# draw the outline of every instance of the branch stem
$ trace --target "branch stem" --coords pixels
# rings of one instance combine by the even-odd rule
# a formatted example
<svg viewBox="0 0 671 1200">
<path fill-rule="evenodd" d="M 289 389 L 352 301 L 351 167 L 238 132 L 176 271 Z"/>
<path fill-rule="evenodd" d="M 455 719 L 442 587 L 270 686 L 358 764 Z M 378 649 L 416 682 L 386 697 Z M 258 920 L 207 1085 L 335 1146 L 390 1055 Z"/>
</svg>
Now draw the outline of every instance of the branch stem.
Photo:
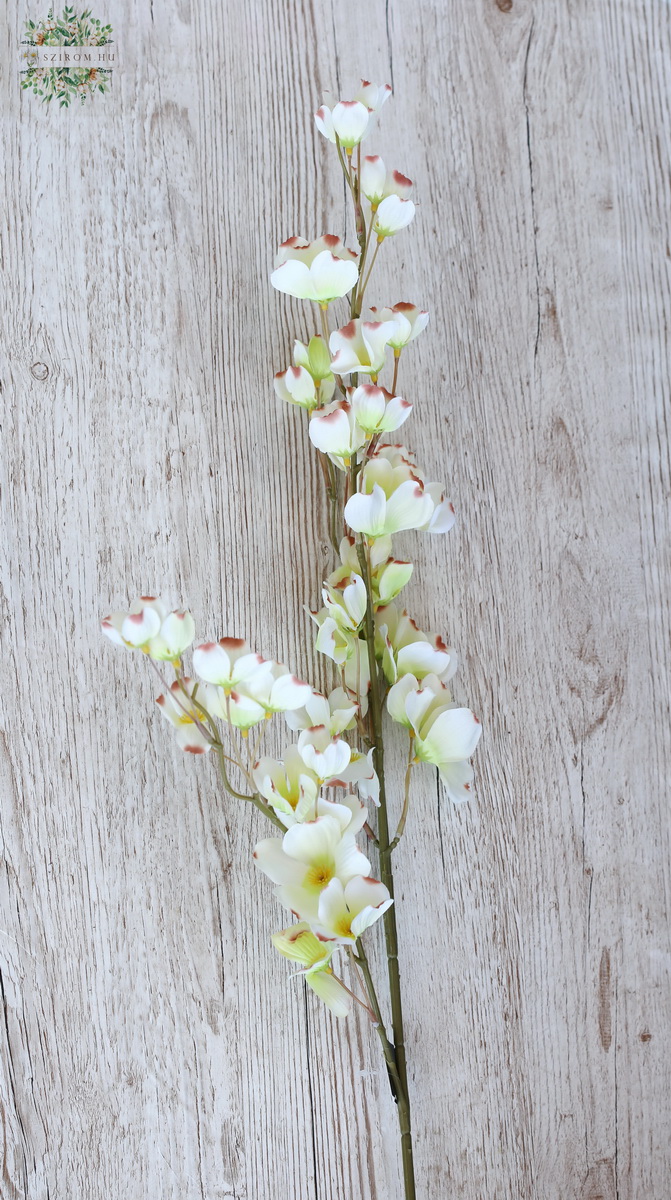
<svg viewBox="0 0 671 1200">
<path fill-rule="evenodd" d="M 389 846 L 390 852 L 394 850 L 398 844 L 404 832 L 405 826 L 407 819 L 409 808 L 411 774 L 414 760 L 414 736 L 411 732 L 409 740 L 409 751 L 404 784 L 404 801 L 401 815 L 395 835 Z"/>
<path fill-rule="evenodd" d="M 378 666 L 375 651 L 374 604 L 368 548 L 365 539 L 357 543 L 358 558 L 367 593 L 367 605 L 365 617 L 365 629 L 370 671 L 370 711 L 374 763 L 380 785 L 380 802 L 378 810 L 378 836 L 381 879 L 393 899 L 394 886 L 384 770 L 384 749 L 382 727 L 382 712 Z M 405 1200 L 416 1200 L 412 1149 L 411 1122 L 404 1037 L 402 1002 L 398 956 L 398 936 L 394 904 L 383 915 L 392 1021 L 393 1053 L 399 1084 L 398 1106 L 405 1191 Z"/>
</svg>

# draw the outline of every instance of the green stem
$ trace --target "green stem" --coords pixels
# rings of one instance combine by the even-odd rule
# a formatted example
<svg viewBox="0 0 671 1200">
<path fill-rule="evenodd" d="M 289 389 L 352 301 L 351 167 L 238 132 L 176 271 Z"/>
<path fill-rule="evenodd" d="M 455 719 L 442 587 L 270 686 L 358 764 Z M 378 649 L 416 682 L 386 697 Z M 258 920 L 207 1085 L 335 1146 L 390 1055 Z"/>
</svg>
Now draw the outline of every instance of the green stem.
<svg viewBox="0 0 671 1200">
<path fill-rule="evenodd" d="M 364 273 L 368 248 L 369 248 L 371 235 L 376 212 L 376 208 L 371 207 L 371 213 L 368 228 L 365 232 L 365 237 L 361 255 L 359 273 L 359 280 L 353 294 L 351 306 L 351 317 L 354 318 L 361 316 L 363 298 L 362 279 Z"/>
<path fill-rule="evenodd" d="M 394 895 L 393 873 L 384 771 L 384 750 L 382 730 L 382 711 L 377 660 L 375 652 L 374 608 L 370 566 L 366 552 L 366 546 L 362 540 L 356 547 L 367 594 L 367 605 L 364 625 L 368 650 L 371 685 L 369 706 L 374 747 L 373 758 L 380 785 L 380 802 L 378 810 L 378 837 L 381 880 L 386 886 L 392 899 Z M 398 957 L 398 936 L 394 904 L 383 915 L 392 1019 L 392 1031 L 394 1055 L 404 1103 L 398 1103 L 399 1119 L 406 1200 L 416 1200 L 412 1150 L 411 1122 L 404 1037 L 402 1003 Z"/>
<path fill-rule="evenodd" d="M 364 294 L 371 276 L 380 247 L 384 239 L 378 238 L 375 248 L 365 280 L 360 290 L 358 297 L 359 310 L 362 307 Z"/>
<path fill-rule="evenodd" d="M 381 1043 L 388 1070 L 390 1085 L 395 1100 L 399 1105 L 408 1105 L 407 1097 L 401 1083 L 399 1075 L 394 1047 L 388 1038 L 370 969 L 362 940 L 358 938 L 356 944 L 356 953 L 352 956 L 361 969 L 371 1009 L 375 1017 L 376 1027 Z"/>
<path fill-rule="evenodd" d="M 405 776 L 404 791 L 404 801 L 401 815 L 395 835 L 389 846 L 390 851 L 394 850 L 402 837 L 407 819 L 409 809 L 410 787 L 410 778 L 413 765 L 414 751 L 414 736 L 411 732 L 409 742 L 409 753 Z"/>
</svg>

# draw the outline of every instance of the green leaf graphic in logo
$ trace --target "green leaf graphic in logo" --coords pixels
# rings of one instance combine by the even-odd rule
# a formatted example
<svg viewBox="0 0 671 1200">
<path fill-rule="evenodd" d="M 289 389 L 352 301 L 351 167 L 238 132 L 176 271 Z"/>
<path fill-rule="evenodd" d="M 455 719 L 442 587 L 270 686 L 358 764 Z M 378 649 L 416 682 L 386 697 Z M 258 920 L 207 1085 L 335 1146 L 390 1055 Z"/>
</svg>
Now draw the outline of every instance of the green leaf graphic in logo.
<svg viewBox="0 0 671 1200">
<path fill-rule="evenodd" d="M 105 93 L 109 88 L 112 73 L 111 69 L 99 66 L 100 54 L 98 48 L 111 43 L 112 27 L 93 17 L 89 8 L 78 15 L 73 8 L 66 5 L 60 17 L 50 10 L 46 18 L 36 23 L 30 20 L 26 21 L 26 35 L 21 44 L 27 47 L 23 56 L 29 65 L 22 72 L 21 86 L 25 90 L 30 89 L 45 102 L 57 99 L 61 107 L 68 107 L 72 99 L 79 98 L 82 103 L 97 91 Z M 51 47 L 82 47 L 72 65 L 50 67 L 44 60 L 45 49 Z M 41 62 L 38 47 L 43 48 Z M 57 61 L 57 52 L 52 59 Z"/>
</svg>

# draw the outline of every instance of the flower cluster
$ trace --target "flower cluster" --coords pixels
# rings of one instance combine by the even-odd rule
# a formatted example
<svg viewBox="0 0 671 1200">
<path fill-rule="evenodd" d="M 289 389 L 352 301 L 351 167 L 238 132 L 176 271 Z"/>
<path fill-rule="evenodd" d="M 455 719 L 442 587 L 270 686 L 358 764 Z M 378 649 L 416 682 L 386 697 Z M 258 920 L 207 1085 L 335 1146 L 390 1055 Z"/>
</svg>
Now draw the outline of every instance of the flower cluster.
<svg viewBox="0 0 671 1200">
<path fill-rule="evenodd" d="M 397 390 L 401 353 L 428 327 L 428 312 L 405 300 L 361 316 L 372 264 L 382 241 L 406 227 L 415 216 L 411 181 L 399 170 L 389 170 L 378 155 L 361 155 L 361 145 L 390 89 L 364 82 L 354 98 L 336 102 L 332 97 L 314 114 L 318 129 L 336 147 L 354 205 L 359 252 L 348 250 L 337 237 L 323 235 L 311 243 L 294 236 L 280 247 L 271 281 L 278 290 L 319 304 L 321 328 L 306 347 L 297 341 L 293 366 L 275 377 L 277 396 L 307 409 L 309 439 L 320 454 L 328 496 L 335 510 L 342 491 L 343 529 L 332 526 L 332 539 L 341 561 L 322 586 L 323 607 L 311 614 L 317 628 L 316 649 L 331 659 L 340 678 L 339 703 L 356 703 L 360 730 L 373 746 L 380 736 L 368 719 L 370 688 L 377 689 L 392 718 L 408 730 L 412 765 L 423 762 L 437 766 L 450 798 L 457 803 L 468 798 L 473 774 L 470 762 L 482 729 L 474 713 L 454 702 L 446 685 L 457 669 L 456 655 L 442 637 L 426 633 L 394 602 L 413 574 L 413 564 L 395 556 L 391 537 L 405 530 L 446 533 L 454 524 L 455 512 L 442 484 L 429 479 L 407 447 L 390 440 L 413 413 L 414 404 Z M 329 330 L 329 308 L 349 293 L 348 321 Z M 393 371 L 387 387 L 379 379 L 387 367 Z M 373 242 L 375 247 L 368 271 L 365 265 Z"/>
<path fill-rule="evenodd" d="M 294 340 L 292 363 L 273 377 L 276 396 L 304 412 L 308 438 L 318 455 L 329 508 L 329 530 L 335 563 L 321 585 L 321 606 L 312 610 L 316 648 L 328 661 L 332 679 L 328 695 L 316 691 L 280 663 L 253 651 L 243 639 L 227 637 L 194 646 L 190 672 L 183 661 L 196 636 L 192 616 L 148 595 L 102 621 L 103 631 L 114 643 L 141 652 L 162 681 L 158 705 L 185 753 L 215 756 L 224 786 L 235 799 L 252 802 L 277 831 L 256 844 L 253 861 L 273 883 L 278 901 L 298 921 L 272 936 L 273 943 L 337 1017 L 347 1016 L 355 1000 L 366 1010 L 379 1036 L 399 1117 L 406 1198 L 414 1200 L 409 1096 L 405 1055 L 392 860 L 411 813 L 412 771 L 422 763 L 437 769 L 450 800 L 458 804 L 470 796 L 473 772 L 470 762 L 482 730 L 475 713 L 453 699 L 450 687 L 457 669 L 457 656 L 444 637 L 423 630 L 398 601 L 413 574 L 413 564 L 399 553 L 393 538 L 409 529 L 438 536 L 451 530 L 456 514 L 444 487 L 420 467 L 397 433 L 422 406 L 414 397 L 411 377 L 399 392 L 399 368 L 406 351 L 427 328 L 428 312 L 405 300 L 364 313 L 366 291 L 378 253 L 387 240 L 408 227 L 415 215 L 411 181 L 376 155 L 362 155 L 362 144 L 392 89 L 363 80 L 357 94 L 341 100 L 329 96 L 314 116 L 318 130 L 334 145 L 353 204 L 358 249 L 350 249 L 335 235 L 323 234 L 311 242 L 294 235 L 279 246 L 270 280 L 276 290 L 315 305 L 319 325 L 306 340 Z M 407 767 L 394 827 L 384 768 L 385 712 L 407 736 Z M 362 937 L 381 918 L 386 946 L 391 1024 L 388 1033 Z M 268 721 L 279 714 L 289 734 L 280 757 L 259 754 Z M 364 838 L 379 864 L 379 880 L 359 840 Z M 170 683 L 160 673 L 167 668 L 175 673 Z"/>
<path fill-rule="evenodd" d="M 399 389 L 400 360 L 429 323 L 429 312 L 406 300 L 364 313 L 366 290 L 381 247 L 414 220 L 413 182 L 375 156 L 360 151 L 391 89 L 362 80 L 359 91 L 343 100 L 329 95 L 314 116 L 319 132 L 335 147 L 353 204 L 357 251 L 329 233 L 310 241 L 294 236 L 279 247 L 270 279 L 277 291 L 317 306 L 318 327 L 306 341 L 295 340 L 291 364 L 274 376 L 275 395 L 305 413 L 307 438 L 317 452 L 329 507 L 329 534 L 336 561 L 323 581 L 319 607 L 309 613 L 316 629 L 316 648 L 328 662 L 330 689 L 324 695 L 235 636 L 193 645 L 196 629 L 190 613 L 171 609 L 155 596 L 141 596 L 128 612 L 115 612 L 101 623 L 111 642 L 143 654 L 162 683 L 157 702 L 181 749 L 192 755 L 213 755 L 228 793 L 255 806 L 277 831 L 254 846 L 253 861 L 274 886 L 277 900 L 297 921 L 271 937 L 277 951 L 299 967 L 298 973 L 336 1016 L 347 1016 L 355 1001 L 367 1011 L 379 1036 L 399 1117 L 406 1199 L 415 1200 L 411 1127 L 394 896 L 393 856 L 412 811 L 412 777 L 421 762 L 437 769 L 449 798 L 457 805 L 472 795 L 472 756 L 482 732 L 478 718 L 451 695 L 457 656 L 444 637 L 422 629 L 398 599 L 413 575 L 413 564 L 396 549 L 395 535 L 412 530 L 439 536 L 453 527 L 456 513 L 443 485 L 419 467 L 412 452 L 396 438 L 422 406 L 413 395 L 412 378 Z M 406 781 L 391 830 L 393 807 L 384 770 L 385 711 L 407 737 Z M 390 1021 L 389 1032 L 365 950 L 365 933 L 380 921 L 387 953 Z M 259 754 L 265 730 L 277 715 L 288 734 L 280 757 Z M 360 840 L 379 863 L 378 879 Z M 189 671 L 183 657 L 192 647 Z"/>
<path fill-rule="evenodd" d="M 157 698 L 158 709 L 174 729 L 178 746 L 187 753 L 199 755 L 215 750 L 225 762 L 228 750 L 250 790 L 249 796 L 281 829 L 283 837 L 264 839 L 254 850 L 255 863 L 276 884 L 279 900 L 306 923 L 313 940 L 301 940 L 302 952 L 317 939 L 319 958 L 305 963 L 305 980 L 339 1016 L 348 1014 L 352 1002 L 348 990 L 335 975 L 330 961 L 337 947 L 352 945 L 392 904 L 387 887 L 370 877 L 371 865 L 354 840 L 368 819 L 364 801 L 376 803 L 380 791 L 370 752 L 362 753 L 342 735 L 355 727 L 359 709 L 350 692 L 337 687 L 327 698 L 295 677 L 285 666 L 252 651 L 244 640 L 230 637 L 197 645 L 192 650 L 193 677 L 185 673 L 183 657 L 195 639 L 195 625 L 190 612 L 173 610 L 159 597 L 141 596 L 127 612 L 115 612 L 102 621 L 102 630 L 112 642 L 143 653 L 155 663 L 170 663 L 176 676 Z M 256 757 L 267 719 L 282 713 L 291 732 L 298 735 L 279 759 Z M 279 950 L 296 945 L 289 930 L 273 939 Z M 253 726 L 263 726 L 252 751 L 246 743 Z M 222 727 L 228 726 L 229 737 L 225 744 Z"/>
</svg>

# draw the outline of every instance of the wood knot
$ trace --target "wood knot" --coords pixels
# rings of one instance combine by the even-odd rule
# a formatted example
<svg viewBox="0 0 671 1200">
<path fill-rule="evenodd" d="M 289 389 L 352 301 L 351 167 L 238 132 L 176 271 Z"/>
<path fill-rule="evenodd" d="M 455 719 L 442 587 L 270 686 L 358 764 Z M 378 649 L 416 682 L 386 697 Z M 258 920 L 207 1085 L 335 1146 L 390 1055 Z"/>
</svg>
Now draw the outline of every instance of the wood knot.
<svg viewBox="0 0 671 1200">
<path fill-rule="evenodd" d="M 37 381 L 45 381 L 49 374 L 49 368 L 44 362 L 34 362 L 30 369 L 31 374 Z"/>
<path fill-rule="evenodd" d="M 507 13 L 511 11 L 513 6 L 513 0 L 494 0 L 499 10 L 504 13 Z"/>
</svg>

